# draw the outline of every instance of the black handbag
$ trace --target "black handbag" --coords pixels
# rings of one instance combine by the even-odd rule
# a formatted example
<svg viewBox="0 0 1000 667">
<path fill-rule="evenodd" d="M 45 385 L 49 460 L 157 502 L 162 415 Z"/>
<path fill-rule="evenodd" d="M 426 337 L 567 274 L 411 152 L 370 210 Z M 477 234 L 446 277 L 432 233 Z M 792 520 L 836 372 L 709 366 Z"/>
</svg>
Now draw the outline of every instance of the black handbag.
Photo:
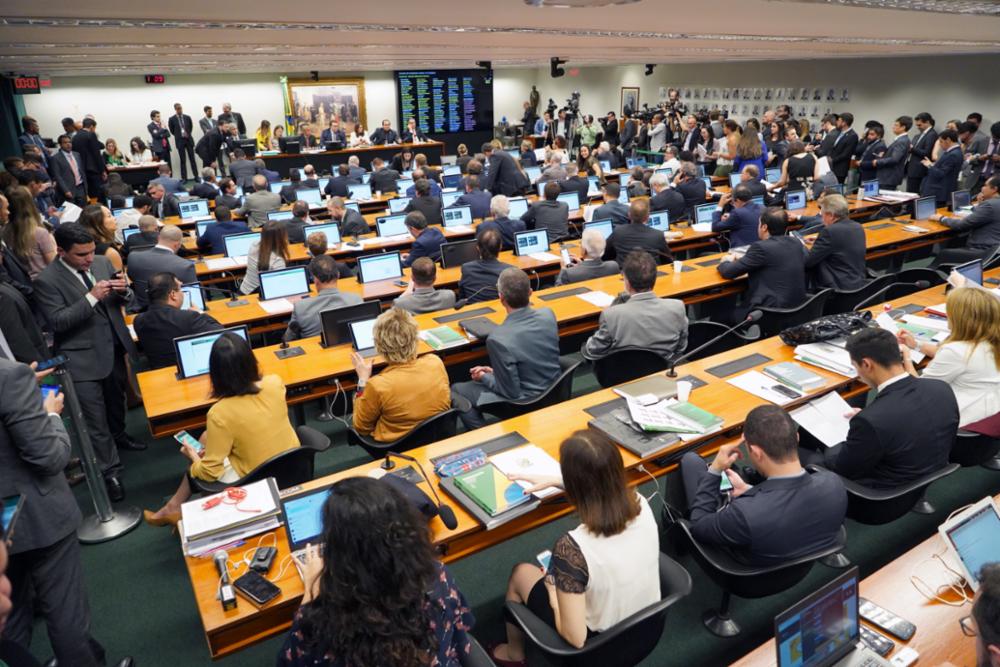
<svg viewBox="0 0 1000 667">
<path fill-rule="evenodd" d="M 780 332 L 779 336 L 783 343 L 791 346 L 821 342 L 850 335 L 864 328 L 870 326 L 872 318 L 871 311 L 862 311 L 836 314 L 824 316 L 806 323 L 787 328 Z"/>
</svg>

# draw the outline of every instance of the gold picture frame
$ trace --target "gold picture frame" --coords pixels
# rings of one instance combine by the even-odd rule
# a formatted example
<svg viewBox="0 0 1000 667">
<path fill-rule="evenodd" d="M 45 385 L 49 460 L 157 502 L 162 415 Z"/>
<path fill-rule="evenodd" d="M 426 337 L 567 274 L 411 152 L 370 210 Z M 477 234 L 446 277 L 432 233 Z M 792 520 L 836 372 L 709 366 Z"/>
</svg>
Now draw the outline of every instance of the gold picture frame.
<svg viewBox="0 0 1000 667">
<path fill-rule="evenodd" d="M 624 119 L 626 106 L 630 106 L 633 113 L 639 110 L 640 88 L 638 87 L 621 87 L 621 93 L 619 117 Z"/>
<path fill-rule="evenodd" d="M 367 130 L 364 78 L 359 78 L 315 79 L 287 79 L 286 84 L 286 123 L 290 132 L 297 133 L 303 123 L 312 123 L 317 137 L 322 130 L 328 129 L 331 118 L 335 114 L 341 118 L 341 128 L 349 134 L 359 120 Z"/>
</svg>

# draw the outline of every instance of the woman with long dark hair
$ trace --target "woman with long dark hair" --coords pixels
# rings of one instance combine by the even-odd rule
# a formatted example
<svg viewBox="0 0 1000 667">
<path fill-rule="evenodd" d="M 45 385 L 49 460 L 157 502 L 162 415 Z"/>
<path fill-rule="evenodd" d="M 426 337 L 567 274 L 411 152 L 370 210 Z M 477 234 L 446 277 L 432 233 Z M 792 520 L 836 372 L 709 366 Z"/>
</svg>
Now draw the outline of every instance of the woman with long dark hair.
<svg viewBox="0 0 1000 667">
<path fill-rule="evenodd" d="M 78 221 L 94 238 L 96 244 L 95 253 L 106 257 L 118 271 L 123 270 L 123 260 L 115 236 L 117 229 L 117 224 L 114 217 L 106 206 L 98 204 L 90 204 L 85 206 L 79 216 Z"/>
<path fill-rule="evenodd" d="M 426 522 L 400 492 L 385 482 L 365 477 L 351 477 L 333 484 L 323 510 L 322 557 L 317 548 L 310 545 L 303 573 L 306 594 L 277 660 L 278 667 L 413 667 L 423 666 L 458 667 L 471 649 L 470 631 L 474 623 L 473 616 L 450 574 L 434 555 Z"/>
<path fill-rule="evenodd" d="M 248 250 L 246 272 L 240 287 L 241 294 L 253 294 L 259 287 L 259 273 L 270 270 L 282 269 L 286 267 L 289 257 L 287 230 L 282 221 L 270 220 L 264 224 L 259 241 L 252 243 Z"/>
</svg>

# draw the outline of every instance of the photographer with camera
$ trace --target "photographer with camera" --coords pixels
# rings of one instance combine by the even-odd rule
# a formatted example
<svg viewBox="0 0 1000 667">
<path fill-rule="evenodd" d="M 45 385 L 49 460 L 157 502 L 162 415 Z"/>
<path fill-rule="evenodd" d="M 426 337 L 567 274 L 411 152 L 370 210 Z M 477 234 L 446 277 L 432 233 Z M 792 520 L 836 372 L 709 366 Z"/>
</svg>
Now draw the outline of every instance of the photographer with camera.
<svg viewBox="0 0 1000 667">
<path fill-rule="evenodd" d="M 618 146 L 619 142 L 619 122 L 614 111 L 609 111 L 606 116 L 600 120 L 604 135 L 603 140 L 613 147 Z"/>
</svg>

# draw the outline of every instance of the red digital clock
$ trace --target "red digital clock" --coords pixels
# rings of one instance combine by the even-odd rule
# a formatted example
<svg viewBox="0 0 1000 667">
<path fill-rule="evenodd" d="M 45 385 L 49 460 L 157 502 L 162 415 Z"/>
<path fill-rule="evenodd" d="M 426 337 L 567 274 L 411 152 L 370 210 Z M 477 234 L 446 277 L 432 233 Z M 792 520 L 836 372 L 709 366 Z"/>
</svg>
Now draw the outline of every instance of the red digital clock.
<svg viewBox="0 0 1000 667">
<path fill-rule="evenodd" d="M 13 78 L 14 89 L 14 93 L 22 95 L 27 94 L 40 94 L 40 87 L 39 78 L 36 76 L 17 76 Z"/>
<path fill-rule="evenodd" d="M 148 84 L 165 84 L 165 76 L 161 74 L 146 74 L 145 77 L 145 82 Z"/>
</svg>

